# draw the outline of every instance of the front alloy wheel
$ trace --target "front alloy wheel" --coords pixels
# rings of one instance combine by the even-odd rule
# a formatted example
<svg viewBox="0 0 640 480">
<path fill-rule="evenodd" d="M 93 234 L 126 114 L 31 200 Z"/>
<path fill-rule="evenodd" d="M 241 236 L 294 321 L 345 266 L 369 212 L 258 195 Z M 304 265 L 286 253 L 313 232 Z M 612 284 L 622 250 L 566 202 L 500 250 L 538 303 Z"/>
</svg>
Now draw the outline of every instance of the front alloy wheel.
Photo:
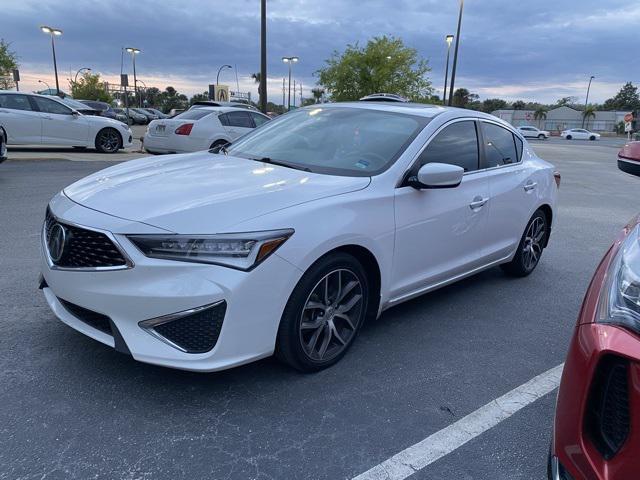
<svg viewBox="0 0 640 480">
<path fill-rule="evenodd" d="M 102 153 L 116 153 L 121 147 L 122 142 L 121 138 L 119 134 L 115 129 L 111 128 L 105 128 L 97 134 L 95 142 L 95 146 L 98 151 Z"/>
<path fill-rule="evenodd" d="M 368 286 L 364 269 L 356 259 L 344 253 L 336 253 L 319 260 L 306 272 L 292 293 L 282 318 L 278 334 L 276 353 L 279 358 L 300 371 L 316 371 L 327 367 L 338 361 L 346 352 L 353 342 L 366 314 L 368 303 Z"/>
<path fill-rule="evenodd" d="M 548 231 L 547 219 L 544 213 L 538 209 L 528 223 L 517 250 L 512 261 L 506 264 L 501 265 L 504 271 L 511 275 L 521 277 L 529 275 L 537 266 L 544 250 Z"/>
</svg>

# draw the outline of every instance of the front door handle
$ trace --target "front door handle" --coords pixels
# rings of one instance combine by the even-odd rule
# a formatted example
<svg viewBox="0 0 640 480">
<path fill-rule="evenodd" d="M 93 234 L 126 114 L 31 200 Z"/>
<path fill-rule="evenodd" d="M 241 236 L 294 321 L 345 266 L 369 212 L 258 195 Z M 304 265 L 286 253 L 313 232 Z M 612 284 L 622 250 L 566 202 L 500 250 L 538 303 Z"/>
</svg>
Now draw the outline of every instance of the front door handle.
<svg viewBox="0 0 640 480">
<path fill-rule="evenodd" d="M 536 188 L 537 184 L 537 182 L 528 181 L 524 186 L 525 193 L 531 191 Z"/>
<path fill-rule="evenodd" d="M 477 195 L 469 205 L 470 208 L 475 211 L 481 208 L 488 202 L 489 198 L 485 198 L 478 196 Z"/>
</svg>

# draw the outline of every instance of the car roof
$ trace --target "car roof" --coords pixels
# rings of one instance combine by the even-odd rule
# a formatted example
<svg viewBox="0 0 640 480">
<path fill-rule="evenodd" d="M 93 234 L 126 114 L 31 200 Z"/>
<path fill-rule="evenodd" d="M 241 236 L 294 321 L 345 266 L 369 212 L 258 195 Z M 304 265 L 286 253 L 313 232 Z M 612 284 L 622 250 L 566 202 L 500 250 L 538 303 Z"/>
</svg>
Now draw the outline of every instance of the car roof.
<svg viewBox="0 0 640 480">
<path fill-rule="evenodd" d="M 200 105 L 196 110 L 204 110 L 214 112 L 227 112 L 236 111 L 256 113 L 263 115 L 262 112 L 251 109 L 240 107 L 241 108 L 236 107 L 226 106 L 210 106 Z"/>
<path fill-rule="evenodd" d="M 458 111 L 465 114 L 465 116 L 472 116 L 492 118 L 491 116 L 480 112 L 452 107 L 445 107 L 436 105 L 408 102 L 405 103 L 393 101 L 389 102 L 383 101 L 355 101 L 353 102 L 342 102 L 318 104 L 305 107 L 303 109 L 324 108 L 338 108 L 343 107 L 367 109 L 409 114 L 431 118 L 449 111 Z"/>
</svg>

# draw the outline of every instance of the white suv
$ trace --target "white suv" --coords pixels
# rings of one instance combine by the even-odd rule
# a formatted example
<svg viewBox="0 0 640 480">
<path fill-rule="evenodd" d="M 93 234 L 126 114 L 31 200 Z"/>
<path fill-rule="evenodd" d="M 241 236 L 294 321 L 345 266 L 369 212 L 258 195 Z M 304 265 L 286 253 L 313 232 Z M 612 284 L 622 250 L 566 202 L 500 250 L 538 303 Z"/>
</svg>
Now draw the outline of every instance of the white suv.
<svg viewBox="0 0 640 480">
<path fill-rule="evenodd" d="M 516 129 L 526 138 L 537 138 L 542 140 L 550 138 L 550 132 L 546 131 L 540 130 L 532 126 L 521 126 Z"/>
<path fill-rule="evenodd" d="M 84 115 L 65 104 L 56 97 L 9 91 L 0 91 L 0 122 L 7 133 L 7 145 L 44 145 L 67 146 L 80 148 L 93 147 L 103 153 L 113 153 L 132 144 L 132 132 L 124 123 L 102 116 Z"/>
</svg>

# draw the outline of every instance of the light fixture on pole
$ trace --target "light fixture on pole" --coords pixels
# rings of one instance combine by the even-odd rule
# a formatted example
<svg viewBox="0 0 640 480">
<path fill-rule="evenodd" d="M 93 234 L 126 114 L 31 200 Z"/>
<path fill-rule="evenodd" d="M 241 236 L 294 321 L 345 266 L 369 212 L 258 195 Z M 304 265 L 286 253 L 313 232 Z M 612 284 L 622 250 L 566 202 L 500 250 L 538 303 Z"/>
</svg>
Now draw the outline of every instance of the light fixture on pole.
<svg viewBox="0 0 640 480">
<path fill-rule="evenodd" d="M 291 84 L 292 68 L 292 64 L 298 62 L 299 58 L 295 56 L 291 56 L 289 57 L 282 57 L 283 62 L 288 64 L 289 69 L 288 92 L 288 110 L 290 110 L 291 106 Z M 295 96 L 295 91 L 294 94 Z"/>
<path fill-rule="evenodd" d="M 457 32 L 455 38 L 455 43 L 454 58 L 453 62 L 451 82 L 449 90 L 449 96 L 448 105 L 451 106 L 452 104 L 454 93 L 455 77 L 456 73 L 458 52 L 460 39 L 461 26 L 463 11 L 464 4 L 464 0 L 460 0 L 459 18 L 458 19 Z"/>
<path fill-rule="evenodd" d="M 586 111 L 588 103 L 590 88 L 591 84 L 593 79 L 595 79 L 595 76 L 590 76 L 590 77 L 587 90 L 585 104 L 585 111 Z M 584 128 L 585 120 L 585 115 L 583 115 L 582 124 L 582 128 Z"/>
<path fill-rule="evenodd" d="M 51 36 L 51 41 L 53 57 L 54 69 L 57 95 L 60 96 L 59 82 L 58 77 L 57 66 L 54 37 L 62 35 L 62 30 L 48 26 L 42 25 L 40 27 L 41 31 Z"/>
<path fill-rule="evenodd" d="M 219 83 L 219 77 L 222 70 L 226 68 L 232 69 L 233 68 L 231 65 L 225 64 L 220 67 L 217 73 L 216 81 L 216 85 L 220 84 Z"/>
<path fill-rule="evenodd" d="M 135 59 L 137 54 L 141 53 L 141 50 L 137 48 L 130 47 L 126 47 L 126 51 L 132 55 L 132 59 L 134 79 L 134 93 L 135 97 L 138 101 L 139 108 L 141 105 L 140 99 L 138 93 L 137 85 L 136 68 L 136 63 Z"/>
<path fill-rule="evenodd" d="M 452 35 L 447 35 L 445 39 L 447 44 L 447 54 L 446 58 L 445 77 L 444 83 L 443 100 L 442 105 L 446 105 L 447 88 L 448 78 L 449 65 L 450 51 L 451 46 L 454 36 Z"/>
<path fill-rule="evenodd" d="M 76 73 L 74 79 L 74 84 L 78 83 L 77 82 L 77 78 L 80 72 L 81 72 L 84 70 L 88 71 L 88 72 L 92 71 L 92 69 L 88 67 L 82 67 L 84 68 L 80 68 Z"/>
<path fill-rule="evenodd" d="M 48 87 L 46 88 L 50 91 L 51 89 L 48 83 L 42 80 L 38 80 L 38 83 L 42 83 Z"/>
</svg>

